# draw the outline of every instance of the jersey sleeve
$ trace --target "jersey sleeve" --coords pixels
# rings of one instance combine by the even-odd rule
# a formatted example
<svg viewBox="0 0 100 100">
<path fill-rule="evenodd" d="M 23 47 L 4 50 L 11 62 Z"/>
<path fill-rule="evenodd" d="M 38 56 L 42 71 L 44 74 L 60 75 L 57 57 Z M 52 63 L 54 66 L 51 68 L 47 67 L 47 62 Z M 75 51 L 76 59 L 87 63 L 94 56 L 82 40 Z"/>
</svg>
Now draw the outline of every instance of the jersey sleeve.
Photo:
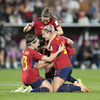
<svg viewBox="0 0 100 100">
<path fill-rule="evenodd" d="M 67 38 L 62 36 L 62 37 L 65 42 L 66 45 L 68 41 L 68 39 Z"/>
<path fill-rule="evenodd" d="M 37 60 L 41 60 L 44 55 L 40 54 L 39 52 L 35 52 L 35 54 L 34 58 Z"/>
<path fill-rule="evenodd" d="M 58 28 L 60 26 L 57 20 L 53 20 L 53 24 L 55 28 Z"/>
<path fill-rule="evenodd" d="M 31 28 L 34 28 L 36 25 L 35 19 L 32 23 Z"/>
</svg>

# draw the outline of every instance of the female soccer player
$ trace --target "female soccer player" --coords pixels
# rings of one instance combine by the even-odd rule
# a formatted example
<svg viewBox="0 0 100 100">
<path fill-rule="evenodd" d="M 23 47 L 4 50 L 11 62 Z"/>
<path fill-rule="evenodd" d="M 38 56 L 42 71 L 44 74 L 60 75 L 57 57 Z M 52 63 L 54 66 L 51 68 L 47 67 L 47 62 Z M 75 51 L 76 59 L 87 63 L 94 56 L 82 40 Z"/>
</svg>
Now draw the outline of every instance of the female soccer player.
<svg viewBox="0 0 100 100">
<path fill-rule="evenodd" d="M 67 80 L 70 75 L 71 77 L 72 70 L 72 66 L 68 57 L 68 55 L 66 49 L 60 53 L 54 60 L 54 68 L 56 71 L 54 75 L 53 84 L 53 88 L 54 92 L 60 92 L 71 91 L 69 92 L 74 91 L 80 91 L 89 92 L 91 91 L 87 88 L 81 83 L 77 81 L 74 82 L 74 84 L 68 85 L 69 84 L 64 84 L 66 80 Z M 57 35 L 52 41 L 50 45 L 51 55 L 55 53 L 58 49 L 59 45 L 64 45 L 62 46 L 67 47 L 65 46 L 65 42 L 64 40 L 61 36 Z M 49 41 L 51 37 L 52 32 L 52 28 L 49 28 L 52 26 L 48 25 L 44 27 L 42 31 L 42 36 L 46 39 L 44 40 Z"/>
<path fill-rule="evenodd" d="M 60 52 L 64 50 L 64 46 L 60 47 L 60 45 L 58 51 L 53 55 L 49 57 L 45 56 L 41 54 L 36 51 L 38 48 L 39 44 L 39 40 L 36 36 L 29 34 L 26 36 L 26 42 L 27 46 L 25 47 L 27 47 L 23 52 L 22 56 L 23 60 L 23 64 L 22 77 L 22 81 L 26 86 L 30 85 L 33 89 L 34 88 L 31 92 L 53 92 L 53 89 L 51 84 L 46 80 L 41 77 L 40 78 L 39 72 L 37 68 L 34 68 L 35 63 L 39 60 L 48 61 L 46 62 L 51 62 Z"/>
<path fill-rule="evenodd" d="M 66 46 L 67 53 L 70 61 L 73 67 L 75 60 L 76 62 L 76 56 L 75 49 L 71 46 L 75 43 L 73 41 L 68 38 L 67 38 L 63 36 L 61 37 L 64 39 Z M 51 37 L 47 46 L 47 48 L 50 52 L 50 49 L 49 49 L 51 41 L 59 34 L 56 32 L 53 26 L 51 24 L 50 28 L 52 29 L 52 32 L 53 33 L 53 31 L 55 31 L 54 34 L 52 34 L 51 33 Z M 75 79 L 71 76 L 70 75 L 67 81 L 69 81 L 73 83 L 78 80 Z M 47 26 L 48 28 L 50 27 L 49 26 Z"/>
<path fill-rule="evenodd" d="M 35 36 L 39 35 L 37 34 L 42 34 L 42 29 L 47 25 L 53 25 L 57 30 L 59 35 L 62 35 L 63 33 L 63 31 L 58 22 L 61 22 L 55 17 L 54 17 L 50 11 L 50 10 L 47 6 L 43 11 L 41 15 L 42 16 L 36 19 L 31 23 L 29 23 L 25 26 L 23 30 L 24 32 L 28 32 L 29 31 L 35 27 Z"/>
</svg>

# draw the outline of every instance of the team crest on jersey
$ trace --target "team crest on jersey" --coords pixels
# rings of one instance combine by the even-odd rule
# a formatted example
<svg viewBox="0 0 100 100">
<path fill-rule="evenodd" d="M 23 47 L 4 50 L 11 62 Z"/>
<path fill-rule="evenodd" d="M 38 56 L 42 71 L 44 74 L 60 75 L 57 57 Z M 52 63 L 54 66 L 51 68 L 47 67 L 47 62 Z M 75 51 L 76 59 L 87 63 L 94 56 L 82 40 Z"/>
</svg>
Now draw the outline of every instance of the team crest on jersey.
<svg viewBox="0 0 100 100">
<path fill-rule="evenodd" d="M 44 28 L 42 26 L 39 28 Z"/>
<path fill-rule="evenodd" d="M 50 50 L 51 51 L 53 51 L 53 47 L 51 45 Z"/>
<path fill-rule="evenodd" d="M 60 36 L 57 36 L 56 38 L 57 42 L 60 38 Z"/>
</svg>

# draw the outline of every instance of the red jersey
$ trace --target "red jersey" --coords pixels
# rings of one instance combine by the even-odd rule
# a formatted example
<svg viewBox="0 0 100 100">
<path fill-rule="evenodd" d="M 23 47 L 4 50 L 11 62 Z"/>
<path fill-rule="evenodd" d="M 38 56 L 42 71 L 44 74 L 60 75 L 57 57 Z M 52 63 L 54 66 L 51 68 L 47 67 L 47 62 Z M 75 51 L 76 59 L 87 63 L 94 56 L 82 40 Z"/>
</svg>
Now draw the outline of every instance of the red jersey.
<svg viewBox="0 0 100 100">
<path fill-rule="evenodd" d="M 43 24 L 41 17 L 40 17 L 38 18 L 35 20 L 34 19 L 32 26 L 31 24 L 31 28 L 34 28 L 35 26 L 35 35 L 37 36 L 39 34 L 43 35 L 42 34 L 42 29 L 47 25 Z M 48 24 L 48 25 L 52 25 L 56 28 L 58 28 L 60 26 L 57 21 L 57 20 L 50 19 L 49 23 Z"/>
<path fill-rule="evenodd" d="M 54 60 L 54 67 L 55 69 L 67 67 L 70 67 L 71 65 L 70 61 L 68 57 L 68 53 L 67 53 L 66 49 L 60 53 L 59 54 Z M 65 42 L 61 36 L 57 35 L 53 40 L 50 45 L 51 53 L 55 53 L 58 49 L 60 45 L 64 45 L 66 48 L 65 43 Z"/>
<path fill-rule="evenodd" d="M 39 78 L 40 80 L 39 72 L 37 68 L 34 68 L 35 61 L 36 63 L 37 61 L 42 59 L 43 55 L 42 55 L 35 50 L 33 50 L 29 48 L 28 48 L 26 49 L 25 50 L 23 54 L 22 53 L 23 61 L 23 65 L 22 76 L 22 80 L 24 84 L 28 84 L 36 82 Z"/>
<path fill-rule="evenodd" d="M 68 51 L 68 56 L 73 55 L 75 54 L 75 50 L 72 46 L 68 44 L 66 47 L 67 53 Z M 68 39 L 64 37 L 63 37 L 62 37 L 64 40 L 67 45 Z"/>
</svg>

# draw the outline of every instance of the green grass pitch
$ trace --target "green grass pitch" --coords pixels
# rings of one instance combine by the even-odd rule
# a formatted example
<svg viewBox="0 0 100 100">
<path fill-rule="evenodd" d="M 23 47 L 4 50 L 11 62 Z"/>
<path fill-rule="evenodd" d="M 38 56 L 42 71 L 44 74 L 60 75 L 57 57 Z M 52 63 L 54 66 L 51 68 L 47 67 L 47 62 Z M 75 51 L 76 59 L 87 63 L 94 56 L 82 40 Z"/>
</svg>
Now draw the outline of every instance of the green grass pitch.
<svg viewBox="0 0 100 100">
<path fill-rule="evenodd" d="M 96 70 L 89 69 L 83 70 L 77 69 L 73 69 L 73 71 L 72 76 L 78 79 L 78 78 L 82 79 L 83 84 L 88 87 L 91 91 L 91 93 L 76 92 L 66 93 L 68 92 L 62 93 L 15 93 L 9 92 L 13 89 L 14 89 L 19 86 L 22 85 L 21 76 L 21 69 L 17 70 L 11 69 L 7 70 L 0 70 L 0 100 L 100 100 L 100 69 Z M 44 69 L 40 69 L 40 74 L 43 78 L 44 76 Z"/>
</svg>

